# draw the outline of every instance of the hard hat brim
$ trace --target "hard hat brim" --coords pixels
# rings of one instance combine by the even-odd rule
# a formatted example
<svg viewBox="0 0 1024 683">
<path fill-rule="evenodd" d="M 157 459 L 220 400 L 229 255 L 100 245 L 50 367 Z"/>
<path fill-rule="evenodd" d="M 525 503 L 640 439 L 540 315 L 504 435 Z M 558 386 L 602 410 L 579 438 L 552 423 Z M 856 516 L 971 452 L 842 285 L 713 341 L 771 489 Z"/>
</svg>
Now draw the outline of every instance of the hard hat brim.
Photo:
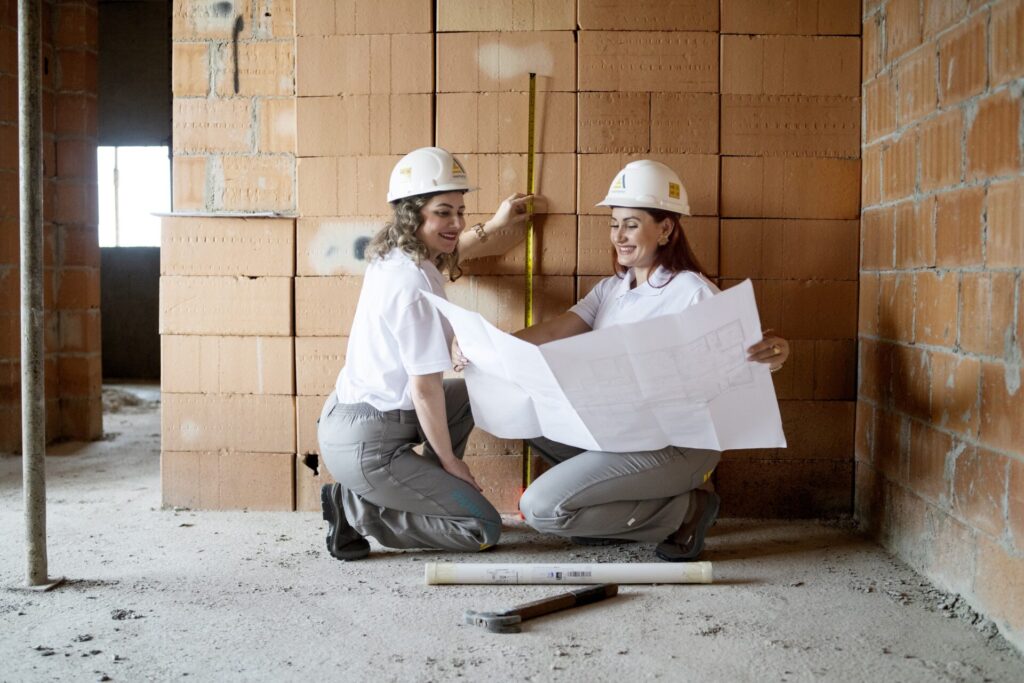
<svg viewBox="0 0 1024 683">
<path fill-rule="evenodd" d="M 459 191 L 464 193 L 473 192 L 480 188 L 465 185 L 460 183 L 449 183 L 425 188 L 394 196 L 389 192 L 387 196 L 388 203 L 392 203 L 406 198 L 430 194 L 438 194 L 453 191 Z"/>
<path fill-rule="evenodd" d="M 617 197 L 607 196 L 602 201 L 594 206 L 652 209 L 665 211 L 690 216 L 691 212 L 688 203 L 676 202 L 672 202 L 640 201 L 623 197 Z"/>
</svg>

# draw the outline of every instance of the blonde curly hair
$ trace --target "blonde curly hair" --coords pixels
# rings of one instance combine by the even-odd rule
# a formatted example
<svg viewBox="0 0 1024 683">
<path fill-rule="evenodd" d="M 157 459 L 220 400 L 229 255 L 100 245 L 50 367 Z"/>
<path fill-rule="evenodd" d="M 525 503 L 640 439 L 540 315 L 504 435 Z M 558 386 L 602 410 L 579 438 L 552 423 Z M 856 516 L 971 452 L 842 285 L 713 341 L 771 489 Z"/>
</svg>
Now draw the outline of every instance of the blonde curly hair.
<svg viewBox="0 0 1024 683">
<path fill-rule="evenodd" d="M 422 210 L 431 199 L 440 192 L 404 198 L 393 202 L 393 217 L 381 230 L 377 232 L 366 246 L 365 255 L 367 262 L 384 257 L 396 247 L 417 263 L 429 258 L 429 252 L 426 246 L 415 234 L 423 224 Z M 433 261 L 439 270 L 448 274 L 450 281 L 454 281 L 463 274 L 459 262 L 458 249 L 449 254 L 441 254 Z"/>
</svg>

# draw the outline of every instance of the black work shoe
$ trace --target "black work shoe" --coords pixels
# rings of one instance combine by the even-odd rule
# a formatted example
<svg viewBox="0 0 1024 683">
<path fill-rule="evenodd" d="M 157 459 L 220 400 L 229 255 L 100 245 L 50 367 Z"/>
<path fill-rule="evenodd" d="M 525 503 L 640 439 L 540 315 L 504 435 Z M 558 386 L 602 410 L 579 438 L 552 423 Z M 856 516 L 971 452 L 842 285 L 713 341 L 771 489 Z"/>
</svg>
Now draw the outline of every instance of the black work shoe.
<svg viewBox="0 0 1024 683">
<path fill-rule="evenodd" d="M 570 536 L 569 539 L 573 544 L 584 546 L 604 546 L 634 543 L 635 541 L 624 539 L 600 537 Z"/>
<path fill-rule="evenodd" d="M 660 543 L 655 550 L 656 556 L 665 561 L 674 562 L 692 561 L 702 553 L 707 532 L 714 523 L 720 508 L 720 498 L 717 494 L 700 489 L 693 490 L 692 508 L 677 531 Z"/>
<path fill-rule="evenodd" d="M 323 513 L 323 519 L 329 523 L 326 541 L 328 551 L 335 558 L 341 560 L 356 560 L 364 558 L 369 554 L 370 547 L 368 542 L 355 531 L 348 523 L 341 501 L 341 486 L 336 483 L 323 485 L 321 489 L 321 501 Z"/>
</svg>

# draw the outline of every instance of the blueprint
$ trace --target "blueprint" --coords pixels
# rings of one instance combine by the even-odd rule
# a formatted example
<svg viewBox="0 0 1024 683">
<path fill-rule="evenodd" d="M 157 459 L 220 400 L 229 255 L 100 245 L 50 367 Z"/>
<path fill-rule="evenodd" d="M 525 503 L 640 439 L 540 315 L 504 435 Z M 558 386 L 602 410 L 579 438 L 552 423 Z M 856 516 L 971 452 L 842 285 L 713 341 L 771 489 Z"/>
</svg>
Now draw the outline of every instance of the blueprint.
<svg viewBox="0 0 1024 683">
<path fill-rule="evenodd" d="M 586 449 L 619 452 L 653 450 L 670 445 L 718 450 L 785 447 L 786 443 L 768 365 L 746 361 L 745 349 L 761 339 L 761 327 L 751 283 L 746 281 L 679 313 L 608 328 L 537 346 L 500 331 L 477 314 L 424 291 L 430 302 L 450 321 L 463 353 L 471 361 L 464 373 L 477 426 L 500 438 L 528 439 L 540 436 Z"/>
</svg>

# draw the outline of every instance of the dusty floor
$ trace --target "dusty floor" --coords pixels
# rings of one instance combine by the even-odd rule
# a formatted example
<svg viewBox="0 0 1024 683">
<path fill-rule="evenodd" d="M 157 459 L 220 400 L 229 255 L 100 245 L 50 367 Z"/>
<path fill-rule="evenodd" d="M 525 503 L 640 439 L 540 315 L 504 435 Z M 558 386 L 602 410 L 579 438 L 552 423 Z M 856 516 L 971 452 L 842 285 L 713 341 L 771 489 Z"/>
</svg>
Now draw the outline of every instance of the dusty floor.
<svg viewBox="0 0 1024 683">
<path fill-rule="evenodd" d="M 745 681 L 1024 681 L 1024 660 L 984 621 L 840 523 L 723 520 L 714 528 L 705 556 L 714 563 L 717 584 L 702 586 L 623 586 L 618 598 L 528 622 L 522 634 L 498 635 L 459 623 L 464 609 L 491 610 L 563 591 L 559 586 L 429 587 L 423 584 L 423 563 L 434 559 L 497 562 L 651 561 L 650 547 L 580 548 L 513 525 L 496 550 L 480 557 L 379 551 L 359 563 L 339 563 L 324 552 L 319 514 L 161 511 L 159 495 L 159 422 L 156 402 L 113 396 L 116 410 L 105 417 L 106 441 L 54 446 L 48 462 L 50 574 L 68 577 L 66 585 L 46 594 L 10 590 L 24 580 L 24 560 L 20 460 L 0 457 L 0 583 L 0 680 L 186 680 L 209 681 L 290 680 L 319 675 L 351 681 L 596 681 L 645 679 Z M 134 389 L 135 395 L 156 399 L 156 392 Z"/>
</svg>

